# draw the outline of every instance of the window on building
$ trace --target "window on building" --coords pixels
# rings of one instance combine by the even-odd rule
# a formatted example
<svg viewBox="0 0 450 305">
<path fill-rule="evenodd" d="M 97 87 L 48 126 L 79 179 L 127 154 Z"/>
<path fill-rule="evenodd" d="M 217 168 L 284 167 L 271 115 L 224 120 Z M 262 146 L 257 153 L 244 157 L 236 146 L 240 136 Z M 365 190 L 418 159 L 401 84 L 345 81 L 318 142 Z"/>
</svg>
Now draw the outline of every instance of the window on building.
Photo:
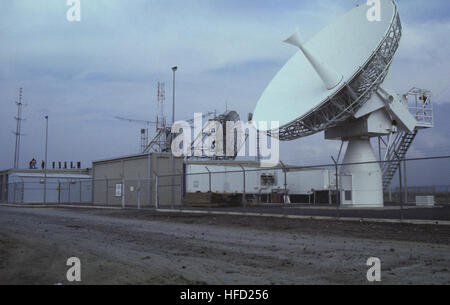
<svg viewBox="0 0 450 305">
<path fill-rule="evenodd" d="M 352 191 L 345 191 L 345 201 L 352 201 Z"/>
<path fill-rule="evenodd" d="M 270 186 L 275 184 L 275 176 L 272 174 L 262 174 L 261 177 L 261 185 L 264 186 Z"/>
</svg>

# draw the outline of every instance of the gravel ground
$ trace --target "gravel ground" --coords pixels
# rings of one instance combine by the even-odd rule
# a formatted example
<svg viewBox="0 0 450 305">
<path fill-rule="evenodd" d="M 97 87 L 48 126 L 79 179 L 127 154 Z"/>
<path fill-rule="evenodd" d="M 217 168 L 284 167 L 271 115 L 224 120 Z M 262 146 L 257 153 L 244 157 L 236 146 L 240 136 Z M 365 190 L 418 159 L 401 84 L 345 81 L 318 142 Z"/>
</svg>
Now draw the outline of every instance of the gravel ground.
<svg viewBox="0 0 450 305">
<path fill-rule="evenodd" d="M 151 211 L 36 208 L 18 208 L 1 206 L 0 211 L 0 284 L 69 284 L 66 279 L 66 260 L 73 256 L 80 258 L 82 265 L 82 284 L 330 284 L 367 284 L 366 275 L 367 269 L 366 262 L 369 257 L 380 257 L 382 264 L 382 284 L 450 284 L 450 226 L 351 223 L 351 222 L 290 220 L 273 218 L 250 217 L 164 214 Z"/>
</svg>

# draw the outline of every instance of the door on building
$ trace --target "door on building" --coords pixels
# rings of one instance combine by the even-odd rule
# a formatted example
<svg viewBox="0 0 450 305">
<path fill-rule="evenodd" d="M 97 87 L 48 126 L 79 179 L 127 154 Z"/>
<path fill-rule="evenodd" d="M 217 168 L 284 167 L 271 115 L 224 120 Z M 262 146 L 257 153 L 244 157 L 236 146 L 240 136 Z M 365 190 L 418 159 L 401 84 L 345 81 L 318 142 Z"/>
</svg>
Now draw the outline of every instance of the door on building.
<svg viewBox="0 0 450 305">
<path fill-rule="evenodd" d="M 341 199 L 342 205 L 352 205 L 353 203 L 353 196 L 352 185 L 353 185 L 352 181 L 352 177 L 351 175 L 347 175 L 345 176 L 341 176 L 341 191 L 342 189 L 341 195 Z"/>
</svg>

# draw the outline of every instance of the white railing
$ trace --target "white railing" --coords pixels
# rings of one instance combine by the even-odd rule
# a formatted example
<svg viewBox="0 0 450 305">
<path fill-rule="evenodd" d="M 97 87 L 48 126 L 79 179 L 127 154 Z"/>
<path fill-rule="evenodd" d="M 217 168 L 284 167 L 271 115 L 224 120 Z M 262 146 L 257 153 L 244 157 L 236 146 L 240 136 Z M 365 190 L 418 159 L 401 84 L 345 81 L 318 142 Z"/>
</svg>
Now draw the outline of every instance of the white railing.
<svg viewBox="0 0 450 305">
<path fill-rule="evenodd" d="M 419 127 L 433 127 L 434 123 L 434 117 L 431 91 L 423 89 L 416 88 L 412 88 L 405 96 L 407 97 L 409 110 L 411 114 L 415 117 L 418 122 Z"/>
</svg>

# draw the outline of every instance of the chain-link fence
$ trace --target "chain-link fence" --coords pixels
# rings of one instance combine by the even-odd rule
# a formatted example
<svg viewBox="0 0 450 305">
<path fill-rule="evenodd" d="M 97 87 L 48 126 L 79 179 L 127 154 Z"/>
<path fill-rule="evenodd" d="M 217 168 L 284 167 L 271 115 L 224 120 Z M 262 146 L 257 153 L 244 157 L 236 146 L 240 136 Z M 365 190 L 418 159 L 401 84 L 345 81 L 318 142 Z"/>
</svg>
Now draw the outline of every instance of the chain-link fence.
<svg viewBox="0 0 450 305">
<path fill-rule="evenodd" d="M 450 185 L 433 185 L 431 186 L 425 186 L 419 187 L 413 186 L 400 189 L 399 187 L 390 187 L 389 190 L 384 193 L 385 202 L 400 202 L 400 193 L 404 191 L 404 199 L 406 204 L 415 204 L 417 200 L 417 197 L 431 196 L 434 197 L 435 204 L 439 205 L 444 204 L 450 204 Z"/>
<path fill-rule="evenodd" d="M 130 179 L 117 178 L 113 179 L 102 179 L 93 181 L 93 187 L 94 191 L 92 200 L 94 205 L 103 206 L 113 206 L 127 208 L 138 208 L 153 207 L 154 198 L 152 198 L 152 193 L 154 192 L 155 184 L 155 180 L 143 179 Z"/>
<path fill-rule="evenodd" d="M 90 179 L 76 179 L 57 181 L 52 180 L 46 181 L 43 179 L 29 179 L 16 179 L 21 181 L 11 182 L 6 185 L 4 190 L 5 198 L 9 203 L 26 204 L 40 204 L 44 203 L 49 204 L 92 204 L 92 183 Z"/>
<path fill-rule="evenodd" d="M 256 162 L 186 162 L 183 172 L 172 175 L 154 174 L 153 179 L 136 179 L 112 178 L 95 180 L 81 179 L 73 179 L 69 181 L 50 181 L 46 183 L 29 181 L 18 181 L 7 184 L 8 202 L 15 203 L 77 204 L 128 208 L 197 209 L 256 212 L 257 213 L 276 213 L 343 217 L 348 216 L 367 217 L 376 216 L 392 218 L 412 217 L 419 220 L 424 217 L 434 219 L 450 219 L 450 157 L 402 160 L 386 188 L 383 184 L 382 162 L 367 162 L 348 164 L 333 164 L 296 167 L 283 165 L 270 168 L 260 168 Z"/>
<path fill-rule="evenodd" d="M 368 218 L 415 219 L 450 220 L 450 157 L 438 157 L 402 160 L 389 180 L 386 180 L 382 169 L 389 168 L 390 162 L 370 162 L 335 164 L 294 167 L 283 165 L 271 168 L 259 168 L 256 163 L 248 162 L 237 163 L 217 162 L 187 162 L 186 171 L 182 176 L 183 182 L 181 190 L 176 186 L 175 192 L 182 191 L 182 203 L 179 208 L 187 210 L 196 210 L 280 214 L 295 215 Z M 159 208 L 174 208 L 169 205 L 159 204 Z M 172 176 L 160 176 L 159 179 L 168 179 Z M 161 187 L 170 188 L 170 183 Z"/>
<path fill-rule="evenodd" d="M 155 174 L 153 179 L 126 179 L 122 178 L 110 179 L 99 179 L 92 182 L 94 191 L 92 197 L 92 201 L 93 205 L 106 206 L 113 206 L 127 208 L 155 208 L 159 206 L 180 206 L 182 201 L 183 191 L 183 175 L 159 177 Z"/>
<path fill-rule="evenodd" d="M 434 196 L 437 203 L 445 204 L 450 202 L 448 195 L 450 180 L 450 158 L 422 158 L 402 161 L 400 167 L 386 185 L 383 173 L 380 169 L 380 165 L 387 162 L 364 162 L 358 163 L 293 167 L 284 166 L 269 168 L 259 168 L 251 164 L 237 166 L 206 163 L 192 163 L 187 165 L 187 171 L 184 175 L 185 182 L 183 198 L 186 199 L 186 195 L 194 194 L 198 196 L 216 194 L 215 198 L 223 197 L 234 198 L 233 202 L 237 204 L 246 203 L 286 203 L 332 205 L 338 202 L 342 205 L 359 206 L 376 206 L 383 202 L 390 203 L 416 203 L 417 196 Z M 193 195 L 192 204 L 196 205 L 196 200 Z M 436 185 L 445 181 L 448 185 Z"/>
</svg>

